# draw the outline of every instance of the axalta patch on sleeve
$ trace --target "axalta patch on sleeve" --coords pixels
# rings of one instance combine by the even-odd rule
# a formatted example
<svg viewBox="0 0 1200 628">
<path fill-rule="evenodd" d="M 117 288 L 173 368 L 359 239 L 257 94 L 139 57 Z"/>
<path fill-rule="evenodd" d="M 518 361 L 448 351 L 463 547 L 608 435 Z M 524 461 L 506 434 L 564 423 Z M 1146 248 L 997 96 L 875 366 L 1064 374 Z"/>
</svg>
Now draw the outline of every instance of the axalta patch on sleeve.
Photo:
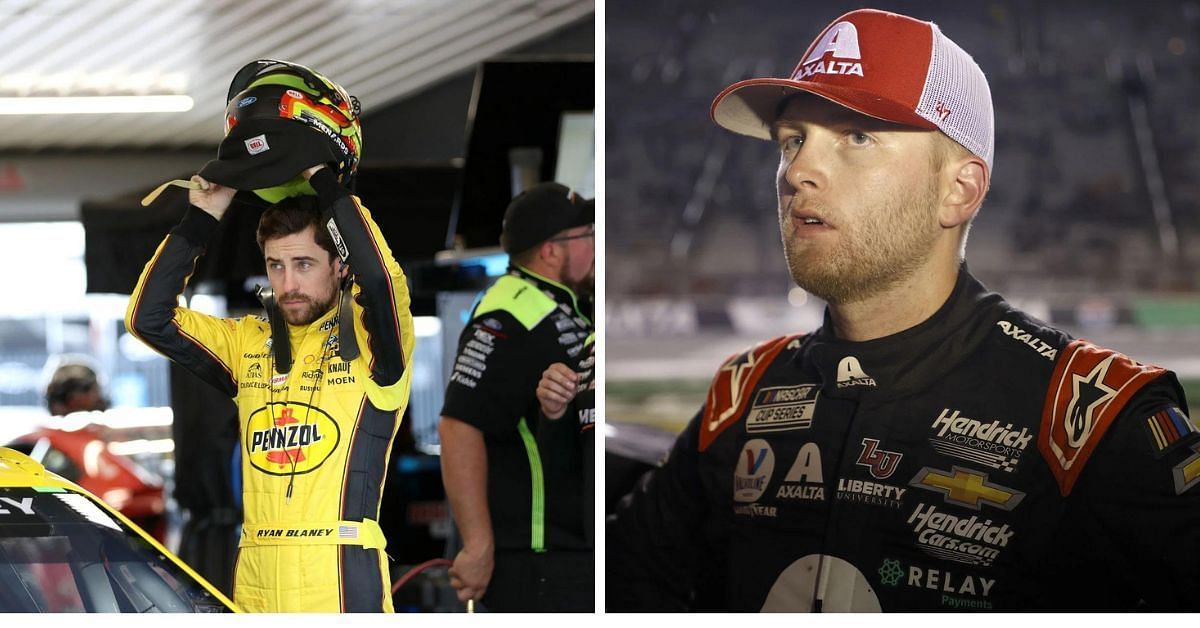
<svg viewBox="0 0 1200 628">
<path fill-rule="evenodd" d="M 766 370 L 784 349 L 790 347 L 795 348 L 803 334 L 779 337 L 759 344 L 747 352 L 734 356 L 725 362 L 714 377 L 708 393 L 699 433 L 699 451 L 705 451 L 718 435 L 731 425 L 743 414 L 752 392 Z"/>
<path fill-rule="evenodd" d="M 1083 340 L 1074 340 L 1062 351 L 1056 366 L 1046 398 L 1038 441 L 1039 448 L 1055 477 L 1063 496 L 1069 495 L 1090 456 L 1113 421 L 1137 391 L 1167 371 L 1159 367 L 1140 364 L 1121 354 L 1095 345 Z"/>
</svg>

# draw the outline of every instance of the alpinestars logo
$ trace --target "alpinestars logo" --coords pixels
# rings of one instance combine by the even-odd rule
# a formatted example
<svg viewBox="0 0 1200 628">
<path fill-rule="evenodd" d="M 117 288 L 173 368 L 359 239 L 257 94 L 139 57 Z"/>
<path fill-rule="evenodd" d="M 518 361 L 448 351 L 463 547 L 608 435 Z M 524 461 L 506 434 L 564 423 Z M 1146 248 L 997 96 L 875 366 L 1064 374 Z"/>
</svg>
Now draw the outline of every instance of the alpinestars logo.
<svg viewBox="0 0 1200 628">
<path fill-rule="evenodd" d="M 867 438 L 861 440 L 863 447 L 856 464 L 869 468 L 871 476 L 877 479 L 885 479 L 891 476 L 896 470 L 903 456 L 901 453 L 879 449 L 880 440 Z"/>
<path fill-rule="evenodd" d="M 861 59 L 857 30 L 854 24 L 847 22 L 840 22 L 831 26 L 814 46 L 809 55 L 793 75 L 793 80 L 801 80 L 807 77 L 819 74 L 831 74 L 864 76 L 862 64 L 856 60 Z M 823 61 L 824 56 L 830 53 L 834 59 L 850 59 L 855 61 Z"/>
<path fill-rule="evenodd" d="M 877 385 L 874 379 L 864 372 L 857 358 L 848 355 L 839 362 L 837 370 L 837 388 L 840 389 L 853 386 L 869 386 L 873 387 Z"/>
<path fill-rule="evenodd" d="M 1072 375 L 1072 383 L 1073 395 L 1066 409 L 1065 428 L 1068 446 L 1076 448 L 1081 447 L 1088 439 L 1094 428 L 1094 413 L 1097 408 L 1116 395 L 1117 391 L 1103 383 L 1115 355 L 1111 355 L 1095 366 L 1086 376 Z"/>
</svg>

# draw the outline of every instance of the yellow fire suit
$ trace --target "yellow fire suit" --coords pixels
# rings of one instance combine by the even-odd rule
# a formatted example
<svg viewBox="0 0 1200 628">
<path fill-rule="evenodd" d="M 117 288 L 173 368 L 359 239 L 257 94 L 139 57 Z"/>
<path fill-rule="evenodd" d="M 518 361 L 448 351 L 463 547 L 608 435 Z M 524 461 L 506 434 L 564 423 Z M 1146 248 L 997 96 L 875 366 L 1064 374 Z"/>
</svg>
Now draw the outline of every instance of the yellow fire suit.
<svg viewBox="0 0 1200 628">
<path fill-rule="evenodd" d="M 392 610 L 385 541 L 378 523 L 382 487 L 395 434 L 409 398 L 414 337 L 405 277 L 366 207 L 339 186 L 327 169 L 312 176 L 323 210 L 322 226 L 332 219 L 334 240 L 354 274 L 352 318 L 360 354 L 347 363 L 338 354 L 341 326 L 337 306 L 306 327 L 288 325 L 294 364 L 288 374 L 276 373 L 269 325 L 264 317 L 218 318 L 178 306 L 177 301 L 218 222 L 194 206 L 161 244 L 140 277 L 126 312 L 126 328 L 147 344 L 234 397 L 239 409 L 245 518 L 236 566 L 234 599 L 243 610 L 267 612 L 343 612 Z"/>
</svg>

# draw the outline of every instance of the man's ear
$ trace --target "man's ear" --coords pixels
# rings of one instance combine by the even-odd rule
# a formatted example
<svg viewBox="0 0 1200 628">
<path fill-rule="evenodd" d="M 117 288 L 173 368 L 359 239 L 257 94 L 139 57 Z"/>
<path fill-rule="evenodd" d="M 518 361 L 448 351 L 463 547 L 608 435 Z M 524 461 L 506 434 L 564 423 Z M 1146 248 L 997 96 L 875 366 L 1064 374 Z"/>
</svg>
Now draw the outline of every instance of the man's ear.
<svg viewBox="0 0 1200 628">
<path fill-rule="evenodd" d="M 941 226 L 945 228 L 953 228 L 966 223 L 975 215 L 982 203 L 990 185 L 990 176 L 984 162 L 973 154 L 961 159 L 951 160 L 942 172 L 945 189 L 938 215 Z"/>
<path fill-rule="evenodd" d="M 539 245 L 539 257 L 543 260 L 549 262 L 554 261 L 559 255 L 558 251 L 553 242 L 546 240 Z"/>
</svg>

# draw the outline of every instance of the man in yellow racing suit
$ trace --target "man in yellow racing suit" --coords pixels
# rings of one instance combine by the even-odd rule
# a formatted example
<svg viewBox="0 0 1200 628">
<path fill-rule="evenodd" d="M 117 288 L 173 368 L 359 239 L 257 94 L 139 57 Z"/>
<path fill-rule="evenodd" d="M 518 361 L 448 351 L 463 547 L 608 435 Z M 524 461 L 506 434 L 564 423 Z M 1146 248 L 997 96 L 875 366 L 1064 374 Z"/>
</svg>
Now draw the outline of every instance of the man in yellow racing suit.
<svg viewBox="0 0 1200 628">
<path fill-rule="evenodd" d="M 127 309 L 126 327 L 141 340 L 235 398 L 239 411 L 245 518 L 235 572 L 234 599 L 244 610 L 268 612 L 299 611 L 317 612 L 392 611 L 384 537 L 378 523 L 382 487 L 393 441 L 409 397 L 414 336 L 405 277 L 367 209 L 341 185 L 329 168 L 318 166 L 303 172 L 318 196 L 288 199 L 266 210 L 257 232 L 278 307 L 267 314 L 285 320 L 292 367 L 281 364 L 268 320 L 261 317 L 219 318 L 178 306 L 178 299 L 236 190 L 194 176 L 188 211 L 159 247 L 139 279 Z M 340 346 L 353 336 L 358 356 Z M 340 290 L 349 289 L 353 298 L 339 301 Z"/>
</svg>

